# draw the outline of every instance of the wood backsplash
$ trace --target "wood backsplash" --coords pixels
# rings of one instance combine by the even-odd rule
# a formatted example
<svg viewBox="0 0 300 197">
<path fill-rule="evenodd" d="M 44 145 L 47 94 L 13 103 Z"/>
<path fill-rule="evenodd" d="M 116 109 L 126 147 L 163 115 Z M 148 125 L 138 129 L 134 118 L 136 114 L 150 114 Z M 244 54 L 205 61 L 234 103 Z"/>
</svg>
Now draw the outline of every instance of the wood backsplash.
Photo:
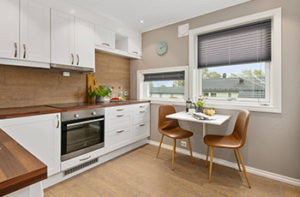
<svg viewBox="0 0 300 197">
<path fill-rule="evenodd" d="M 87 102 L 86 74 L 71 72 L 71 77 L 63 77 L 61 71 L 57 70 L 39 69 L 15 66 L 0 65 L 0 108 L 16 107 L 40 105 L 49 104 L 60 103 L 83 102 Z M 120 57 L 109 54 L 96 52 L 96 72 L 95 76 L 98 84 L 108 85 L 117 86 L 115 87 L 121 86 L 128 90 L 129 90 L 130 78 L 130 60 L 127 58 Z"/>
</svg>

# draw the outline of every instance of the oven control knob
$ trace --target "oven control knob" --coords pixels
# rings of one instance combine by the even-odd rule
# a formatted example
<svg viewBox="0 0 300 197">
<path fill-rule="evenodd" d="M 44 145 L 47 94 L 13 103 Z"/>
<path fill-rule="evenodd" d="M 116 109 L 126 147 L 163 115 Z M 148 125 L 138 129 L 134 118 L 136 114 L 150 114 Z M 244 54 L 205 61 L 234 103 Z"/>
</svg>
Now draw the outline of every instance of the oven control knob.
<svg viewBox="0 0 300 197">
<path fill-rule="evenodd" d="M 95 115 L 96 115 L 96 111 L 94 111 L 90 114 Z"/>
<path fill-rule="evenodd" d="M 75 119 L 76 118 L 79 118 L 79 114 L 74 114 Z"/>
</svg>

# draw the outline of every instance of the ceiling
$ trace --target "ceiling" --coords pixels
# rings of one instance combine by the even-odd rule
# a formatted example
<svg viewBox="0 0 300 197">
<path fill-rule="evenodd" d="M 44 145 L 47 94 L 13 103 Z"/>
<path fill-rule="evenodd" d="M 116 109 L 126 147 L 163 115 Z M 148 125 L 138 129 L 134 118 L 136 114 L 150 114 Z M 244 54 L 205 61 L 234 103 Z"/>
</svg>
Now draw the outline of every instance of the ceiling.
<svg viewBox="0 0 300 197">
<path fill-rule="evenodd" d="M 187 19 L 205 14 L 228 7 L 232 6 L 249 1 L 250 0 L 72 0 L 71 2 L 81 7 L 89 10 L 96 13 L 106 16 L 124 23 L 129 26 L 140 32 L 144 32 Z M 144 23 L 139 22 L 143 19 Z"/>
</svg>

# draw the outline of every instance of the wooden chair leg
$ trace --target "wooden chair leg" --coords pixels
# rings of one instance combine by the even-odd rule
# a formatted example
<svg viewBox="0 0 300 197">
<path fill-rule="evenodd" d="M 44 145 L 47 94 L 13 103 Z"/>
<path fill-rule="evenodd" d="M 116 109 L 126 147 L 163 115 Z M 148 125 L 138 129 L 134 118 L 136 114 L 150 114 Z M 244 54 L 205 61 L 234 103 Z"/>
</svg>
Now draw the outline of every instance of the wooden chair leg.
<svg viewBox="0 0 300 197">
<path fill-rule="evenodd" d="M 174 170 L 174 161 L 175 157 L 176 145 L 176 139 L 173 139 L 173 148 L 172 161 L 172 170 Z"/>
<path fill-rule="evenodd" d="M 208 166 L 208 162 L 209 150 L 210 147 L 208 145 L 207 147 L 206 160 L 205 164 L 206 168 Z"/>
<path fill-rule="evenodd" d="M 234 149 L 235 159 L 236 157 L 236 162 L 238 166 L 239 171 L 241 172 L 240 164 L 237 156 L 236 149 Z"/>
<path fill-rule="evenodd" d="M 209 182 L 211 182 L 212 169 L 213 155 L 213 147 L 211 147 L 210 161 L 210 165 L 209 174 Z"/>
<path fill-rule="evenodd" d="M 161 145 L 163 141 L 164 135 L 162 135 L 161 138 L 160 142 L 156 156 L 157 159 L 160 152 L 161 146 Z"/>
<path fill-rule="evenodd" d="M 190 154 L 192 162 L 193 164 L 194 162 L 194 158 L 193 158 L 191 145 L 190 138 L 188 138 L 188 142 L 189 146 Z"/>
<path fill-rule="evenodd" d="M 243 161 L 242 156 L 239 149 L 237 149 L 238 154 L 242 165 L 245 176 L 248 184 L 248 187 L 251 188 L 250 182 L 248 178 L 245 166 Z"/>
</svg>

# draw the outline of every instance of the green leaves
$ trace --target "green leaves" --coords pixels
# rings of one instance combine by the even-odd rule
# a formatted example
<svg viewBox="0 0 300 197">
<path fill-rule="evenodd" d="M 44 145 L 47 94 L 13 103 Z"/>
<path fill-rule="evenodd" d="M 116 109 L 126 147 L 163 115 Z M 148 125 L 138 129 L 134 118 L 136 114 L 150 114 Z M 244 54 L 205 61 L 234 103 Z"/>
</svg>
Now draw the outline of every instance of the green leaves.
<svg viewBox="0 0 300 197">
<path fill-rule="evenodd" d="M 88 96 L 91 97 L 104 97 L 109 96 L 113 93 L 112 92 L 111 88 L 104 86 L 100 86 L 98 87 L 93 91 L 89 91 Z M 91 90 L 90 88 L 89 90 Z"/>
</svg>

